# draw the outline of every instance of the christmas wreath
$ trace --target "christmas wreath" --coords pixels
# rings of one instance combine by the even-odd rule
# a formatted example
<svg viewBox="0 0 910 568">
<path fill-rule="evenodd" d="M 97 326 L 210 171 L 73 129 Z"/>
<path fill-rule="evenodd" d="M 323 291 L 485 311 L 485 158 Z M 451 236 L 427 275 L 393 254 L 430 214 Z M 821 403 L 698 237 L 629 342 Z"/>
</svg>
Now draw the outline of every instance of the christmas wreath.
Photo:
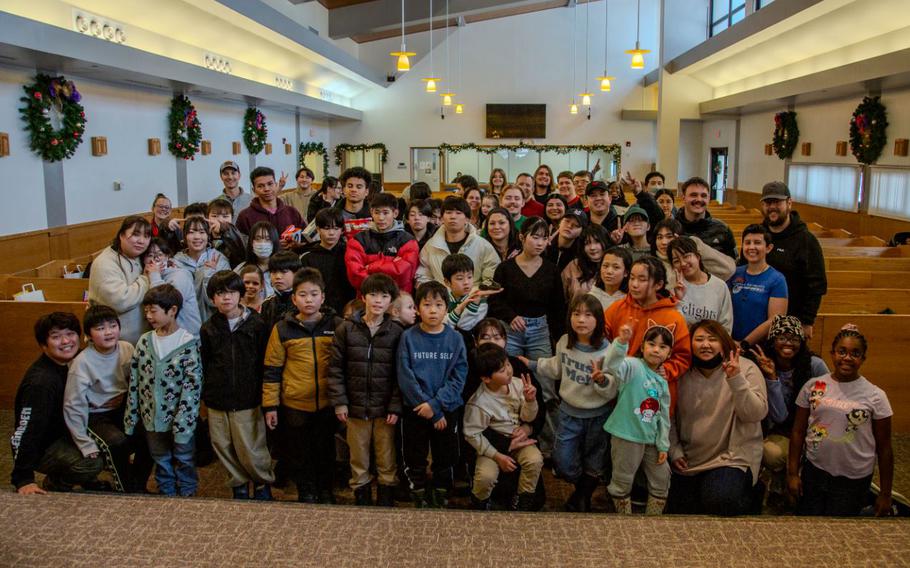
<svg viewBox="0 0 910 568">
<path fill-rule="evenodd" d="M 246 111 L 244 119 L 243 136 L 244 143 L 249 153 L 255 155 L 262 151 L 265 145 L 268 131 L 266 124 L 266 117 L 260 110 L 254 107 L 250 107 Z"/>
<path fill-rule="evenodd" d="M 853 113 L 850 124 L 850 145 L 852 153 L 861 164 L 872 164 L 879 158 L 886 144 L 886 129 L 888 125 L 886 114 L 886 108 L 880 103 L 880 97 L 865 97 L 862 102 Z"/>
<path fill-rule="evenodd" d="M 84 108 L 79 104 L 81 97 L 74 83 L 61 76 L 53 77 L 39 73 L 32 84 L 23 86 L 26 96 L 19 99 L 27 105 L 19 109 L 30 136 L 30 149 L 49 162 L 59 161 L 71 157 L 82 140 L 85 124 Z"/>
<path fill-rule="evenodd" d="M 778 112 L 774 117 L 775 128 L 773 138 L 773 148 L 777 156 L 781 159 L 787 159 L 791 157 L 797 145 L 799 137 L 799 131 L 796 118 L 796 112 L 790 111 Z"/>
<path fill-rule="evenodd" d="M 305 143 L 300 143 L 298 150 L 298 163 L 300 167 L 305 167 L 305 157 L 309 154 L 320 154 L 323 162 L 323 176 L 328 175 L 329 159 L 327 148 L 322 142 L 309 142 Z"/>
<path fill-rule="evenodd" d="M 194 160 L 194 156 L 199 150 L 202 135 L 200 122 L 196 110 L 190 100 L 185 95 L 176 95 L 172 100 L 168 118 L 169 124 L 169 140 L 168 147 L 170 152 L 176 157 L 186 160 Z"/>
<path fill-rule="evenodd" d="M 349 151 L 368 150 L 381 150 L 381 162 L 386 164 L 388 156 L 388 150 L 384 143 L 376 143 L 374 144 L 358 144 L 354 145 L 348 144 L 341 144 L 337 146 L 334 151 L 335 155 L 335 163 L 340 166 L 345 152 Z"/>
</svg>

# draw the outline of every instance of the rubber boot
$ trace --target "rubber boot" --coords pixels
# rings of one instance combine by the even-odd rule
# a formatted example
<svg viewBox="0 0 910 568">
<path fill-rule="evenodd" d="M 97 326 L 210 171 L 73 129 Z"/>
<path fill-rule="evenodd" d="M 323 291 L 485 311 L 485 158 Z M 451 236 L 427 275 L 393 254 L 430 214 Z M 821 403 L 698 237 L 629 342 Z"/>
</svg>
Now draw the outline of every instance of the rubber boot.
<svg viewBox="0 0 910 568">
<path fill-rule="evenodd" d="M 372 492 L 372 488 L 369 483 L 354 490 L 355 504 L 357 506 L 373 506 Z"/>
<path fill-rule="evenodd" d="M 657 498 L 649 495 L 646 506 L 645 514 L 651 516 L 662 515 L 666 504 L 666 498 Z"/>
<path fill-rule="evenodd" d="M 233 497 L 235 499 L 244 500 L 250 498 L 249 487 L 248 483 L 244 483 L 243 485 L 232 487 Z"/>
<path fill-rule="evenodd" d="M 272 501 L 273 499 L 271 489 L 271 485 L 267 484 L 261 485 L 263 486 L 254 487 L 254 492 L 253 499 L 259 501 Z"/>
<path fill-rule="evenodd" d="M 395 507 L 395 486 L 390 486 L 379 484 L 377 491 L 377 505 L 383 507 Z"/>
<path fill-rule="evenodd" d="M 615 512 L 622 515 L 632 515 L 632 501 L 630 496 L 626 496 L 621 498 L 613 497 L 613 501 Z"/>
</svg>

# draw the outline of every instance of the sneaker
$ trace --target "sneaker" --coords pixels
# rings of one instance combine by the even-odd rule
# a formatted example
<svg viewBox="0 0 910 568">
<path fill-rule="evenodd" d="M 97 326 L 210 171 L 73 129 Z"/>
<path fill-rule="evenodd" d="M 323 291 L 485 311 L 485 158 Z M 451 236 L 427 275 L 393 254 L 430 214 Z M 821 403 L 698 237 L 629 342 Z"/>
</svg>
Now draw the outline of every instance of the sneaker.
<svg viewBox="0 0 910 568">
<path fill-rule="evenodd" d="M 372 486 L 368 484 L 363 486 L 359 487 L 354 490 L 355 506 L 373 506 L 372 491 Z"/>
<path fill-rule="evenodd" d="M 377 491 L 377 505 L 383 507 L 395 507 L 395 487 L 383 485 L 379 484 Z"/>
<path fill-rule="evenodd" d="M 298 502 L 314 504 L 319 502 L 315 486 L 311 483 L 297 483 L 298 495 Z"/>
<path fill-rule="evenodd" d="M 253 499 L 259 501 L 272 501 L 273 499 L 271 488 L 270 484 L 266 484 L 254 488 L 254 492 Z"/>
<path fill-rule="evenodd" d="M 535 493 L 531 492 L 529 493 L 518 493 L 518 503 L 517 507 L 518 511 L 535 511 L 535 504 L 536 497 Z"/>
<path fill-rule="evenodd" d="M 471 508 L 475 510 L 486 511 L 492 510 L 491 504 L 489 498 L 483 500 L 479 499 L 472 493 L 470 497 L 471 499 Z"/>
<path fill-rule="evenodd" d="M 317 499 L 317 503 L 324 504 L 336 504 L 336 500 L 334 494 L 331 489 L 323 489 L 319 491 Z"/>
<path fill-rule="evenodd" d="M 233 487 L 232 486 L 233 498 L 242 500 L 250 498 L 249 487 L 249 483 L 243 483 L 245 484 Z"/>
</svg>

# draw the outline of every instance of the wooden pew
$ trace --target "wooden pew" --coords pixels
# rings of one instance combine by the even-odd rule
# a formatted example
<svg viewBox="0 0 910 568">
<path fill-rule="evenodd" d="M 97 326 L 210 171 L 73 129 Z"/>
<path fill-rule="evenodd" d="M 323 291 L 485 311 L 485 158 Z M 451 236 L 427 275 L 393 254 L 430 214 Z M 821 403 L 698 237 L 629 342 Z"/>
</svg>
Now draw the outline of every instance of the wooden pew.
<svg viewBox="0 0 910 568">
<path fill-rule="evenodd" d="M 885 289 L 875 288 L 837 288 L 829 286 L 827 293 L 822 300 L 820 311 L 826 313 L 848 314 L 852 313 L 877 314 L 888 308 L 898 314 L 910 314 L 910 289 L 889 288 Z M 896 328 L 893 332 L 899 332 Z"/>
<path fill-rule="evenodd" d="M 34 284 L 35 288 L 44 292 L 45 300 L 49 302 L 61 301 L 66 302 L 82 302 L 88 289 L 88 279 L 35 278 L 12 276 L 0 276 L 0 300 L 13 300 L 14 295 L 22 290 L 22 286 L 26 284 Z"/>
<path fill-rule="evenodd" d="M 905 272 L 910 271 L 910 258 L 906 257 L 885 257 L 853 256 L 835 255 L 831 252 L 825 250 L 825 265 L 826 271 L 840 271 L 844 270 L 853 271 L 900 272 Z"/>
<path fill-rule="evenodd" d="M 819 242 L 824 249 L 833 249 L 836 247 L 884 247 L 888 244 L 882 239 L 875 236 L 849 237 L 844 238 L 832 237 L 820 237 L 816 235 Z"/>
<path fill-rule="evenodd" d="M 35 268 L 18 271 L 13 275 L 25 277 L 43 277 L 62 278 L 66 272 L 73 272 L 78 271 L 80 266 L 84 269 L 93 259 L 98 253 L 91 255 L 84 255 L 72 259 L 60 260 L 52 260 Z"/>
<path fill-rule="evenodd" d="M 822 249 L 826 256 L 839 257 L 858 257 L 890 259 L 910 258 L 910 246 L 892 247 L 870 246 L 827 246 Z"/>
<path fill-rule="evenodd" d="M 855 288 L 862 289 L 871 288 L 910 289 L 910 272 L 857 270 L 831 270 L 827 272 L 828 288 Z"/>
</svg>

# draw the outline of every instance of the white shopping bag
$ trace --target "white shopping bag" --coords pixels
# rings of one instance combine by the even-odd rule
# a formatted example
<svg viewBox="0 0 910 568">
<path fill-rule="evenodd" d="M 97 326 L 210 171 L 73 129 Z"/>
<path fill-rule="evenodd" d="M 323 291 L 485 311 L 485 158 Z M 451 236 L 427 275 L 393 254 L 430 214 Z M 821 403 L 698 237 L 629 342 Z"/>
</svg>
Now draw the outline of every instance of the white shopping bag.
<svg viewBox="0 0 910 568">
<path fill-rule="evenodd" d="M 40 302 L 45 302 L 45 297 L 43 291 L 36 289 L 33 283 L 27 283 L 22 286 L 22 291 L 18 293 L 14 294 L 14 301 Z"/>
<path fill-rule="evenodd" d="M 80 279 L 83 277 L 84 269 L 83 265 L 79 264 L 75 264 L 75 269 L 71 273 L 68 266 L 64 265 L 63 269 L 64 271 L 63 277 L 69 279 Z"/>
</svg>

